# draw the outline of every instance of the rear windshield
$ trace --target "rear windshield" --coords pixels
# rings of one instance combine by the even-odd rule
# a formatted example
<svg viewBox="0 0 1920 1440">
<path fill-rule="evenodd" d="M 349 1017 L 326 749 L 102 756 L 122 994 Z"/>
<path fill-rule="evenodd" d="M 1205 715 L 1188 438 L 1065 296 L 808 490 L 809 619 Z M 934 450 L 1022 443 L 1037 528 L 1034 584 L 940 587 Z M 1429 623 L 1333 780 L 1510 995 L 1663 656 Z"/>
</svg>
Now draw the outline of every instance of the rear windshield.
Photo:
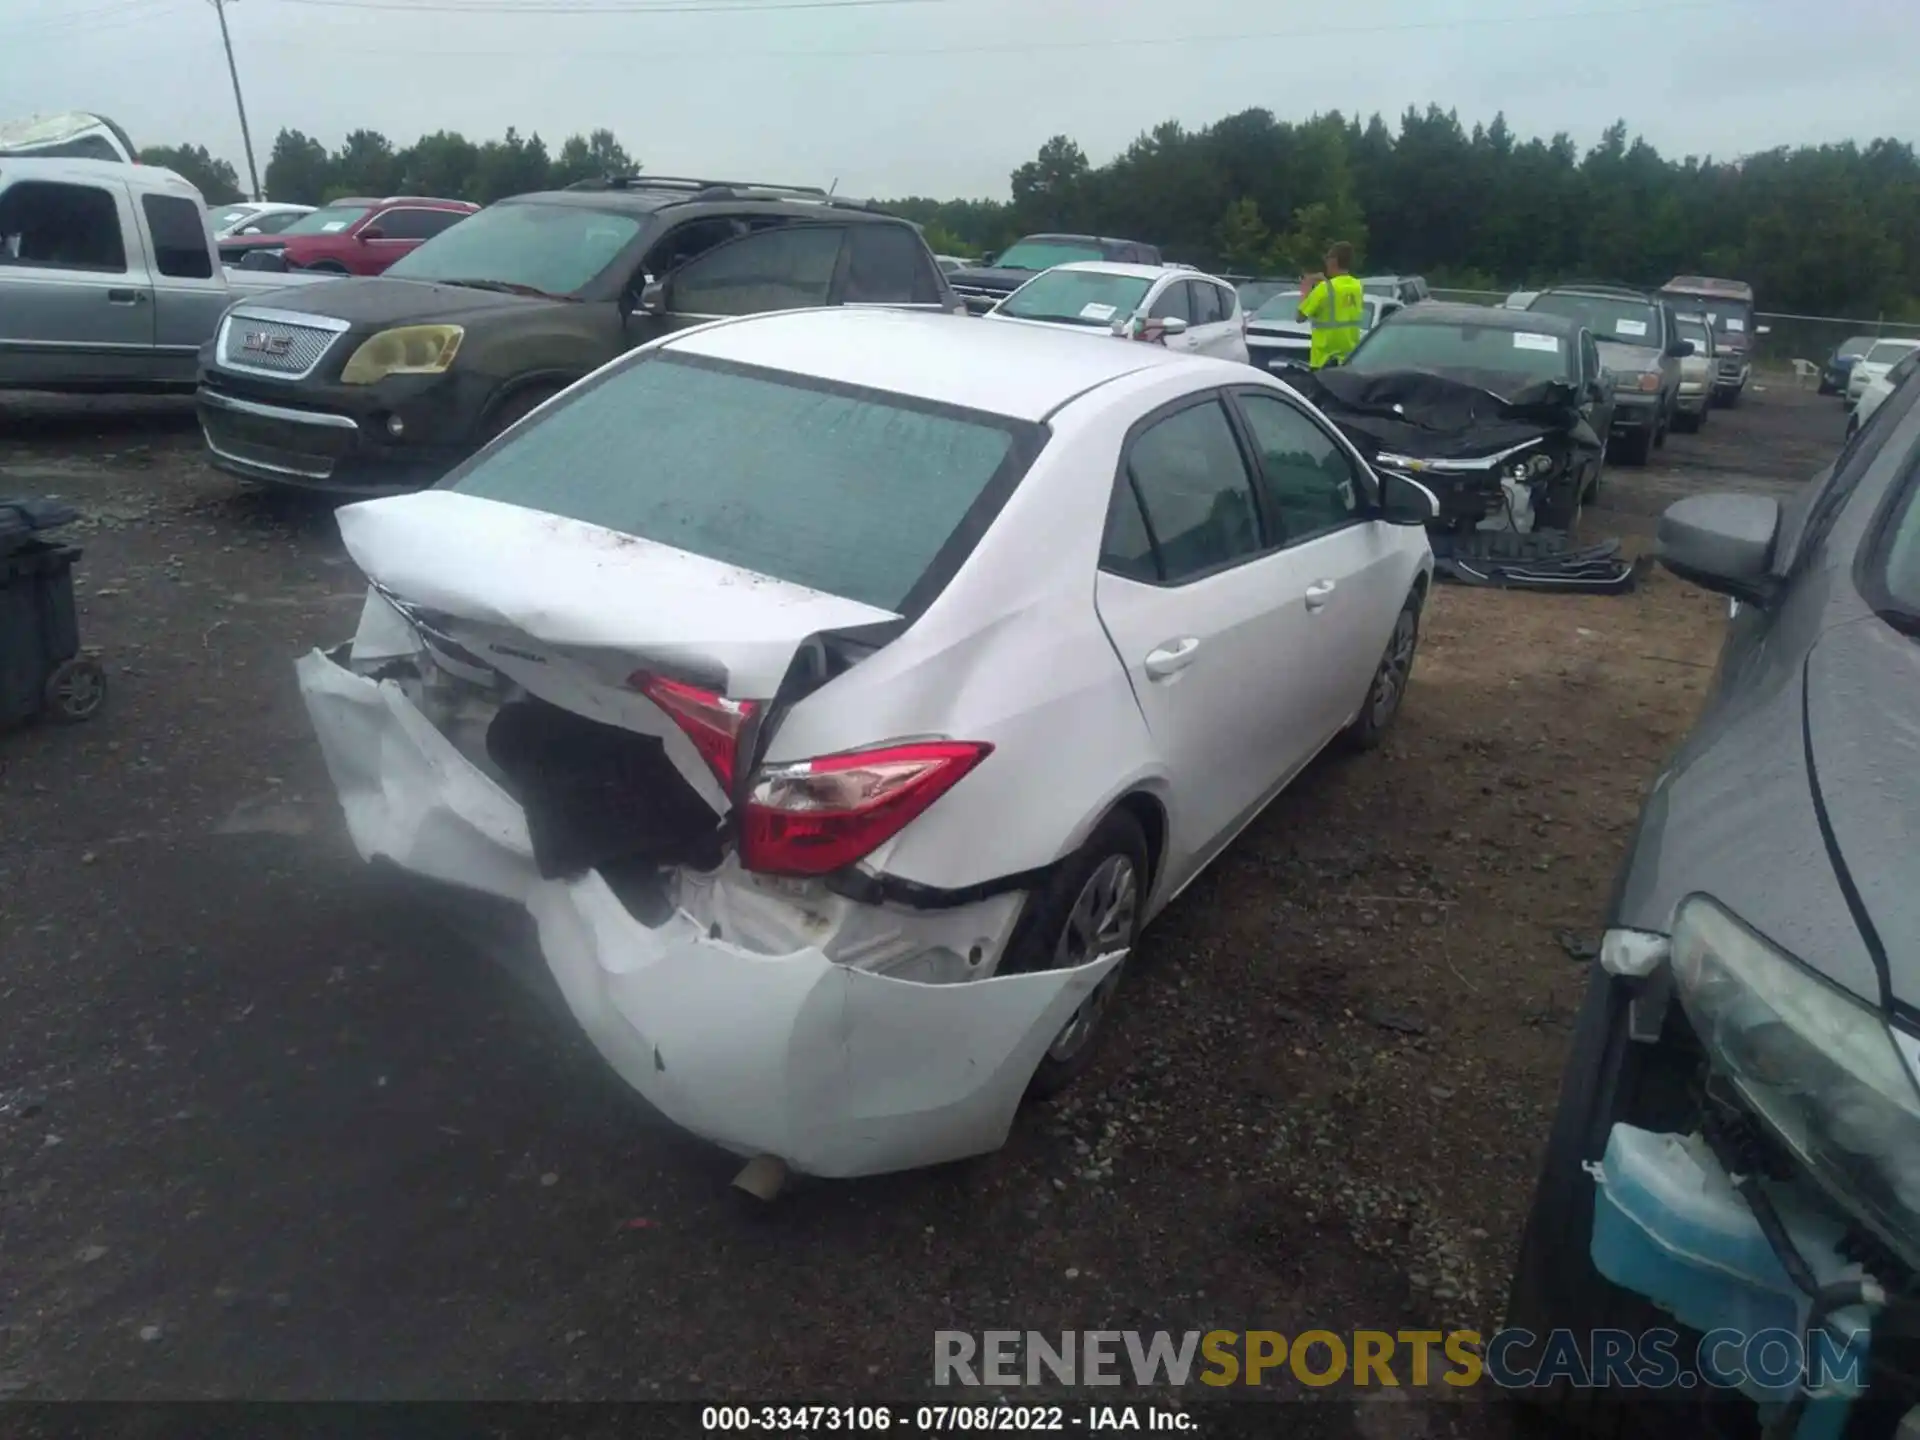
<svg viewBox="0 0 1920 1440">
<path fill-rule="evenodd" d="M 1348 360 L 1348 368 L 1361 373 L 1413 370 L 1440 374 L 1505 395 L 1539 381 L 1573 379 L 1572 347 L 1566 337 L 1490 326 L 1426 323 L 1412 320 L 1410 310 L 1396 321 L 1371 332 Z"/>
<path fill-rule="evenodd" d="M 992 482 L 1014 480 L 1044 433 L 1026 422 L 793 376 L 656 352 L 610 373 L 445 483 L 453 490 L 583 521 L 897 613 Z"/>
<path fill-rule="evenodd" d="M 1747 302 L 1716 295 L 1704 295 L 1669 291 L 1662 294 L 1677 309 L 1703 314 L 1717 336 L 1742 335 L 1752 331 L 1752 309 Z"/>
<path fill-rule="evenodd" d="M 435 281 L 481 281 L 564 296 L 580 289 L 606 269 L 640 231 L 640 220 L 632 215 L 607 213 L 575 205 L 522 202 L 493 205 L 444 230 L 387 268 L 388 276 Z"/>
<path fill-rule="evenodd" d="M 1867 363 L 1878 365 L 1890 365 L 1905 357 L 1920 341 L 1881 341 L 1876 343 L 1864 358 Z"/>
</svg>

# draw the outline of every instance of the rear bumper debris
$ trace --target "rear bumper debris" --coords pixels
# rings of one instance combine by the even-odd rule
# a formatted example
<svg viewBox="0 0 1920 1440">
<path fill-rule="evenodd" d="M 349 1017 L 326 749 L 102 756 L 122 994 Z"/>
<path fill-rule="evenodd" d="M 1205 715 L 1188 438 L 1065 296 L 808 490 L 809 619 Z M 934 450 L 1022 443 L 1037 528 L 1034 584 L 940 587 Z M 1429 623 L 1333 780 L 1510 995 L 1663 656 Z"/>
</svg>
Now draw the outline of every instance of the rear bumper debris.
<svg viewBox="0 0 1920 1440">
<path fill-rule="evenodd" d="M 795 1171 L 834 1178 L 884 1173 L 950 1161 L 999 1148 L 1039 1059 L 1076 1009 L 1125 955 L 1119 951 L 1074 969 L 936 985 L 904 980 L 837 965 L 815 946 L 780 954 L 757 953 L 720 938 L 681 909 L 652 926 L 635 918 L 596 870 L 570 880 L 540 877 L 520 805 L 432 725 L 395 681 L 366 678 L 317 650 L 297 662 L 298 681 L 356 847 L 364 859 L 386 858 L 404 870 L 519 903 L 534 919 L 543 955 L 572 1015 L 610 1065 L 671 1121 L 739 1155 L 777 1157 Z"/>
</svg>

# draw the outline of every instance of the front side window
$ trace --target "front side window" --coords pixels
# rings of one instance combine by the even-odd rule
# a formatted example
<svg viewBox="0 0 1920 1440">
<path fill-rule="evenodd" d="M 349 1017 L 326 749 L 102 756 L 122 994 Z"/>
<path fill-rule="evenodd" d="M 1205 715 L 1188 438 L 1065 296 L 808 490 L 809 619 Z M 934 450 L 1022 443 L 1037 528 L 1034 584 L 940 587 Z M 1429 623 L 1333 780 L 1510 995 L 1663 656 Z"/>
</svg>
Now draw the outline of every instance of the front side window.
<svg viewBox="0 0 1920 1440">
<path fill-rule="evenodd" d="M 1690 317 L 1683 317 L 1676 320 L 1676 331 L 1678 338 L 1693 342 L 1697 356 L 1709 356 L 1712 351 L 1711 335 L 1707 326 L 1703 321 Z"/>
<path fill-rule="evenodd" d="M 767 230 L 722 244 L 682 266 L 669 283 L 668 309 L 688 316 L 730 316 L 755 314 L 828 305 L 845 230 L 835 226 L 795 225 Z"/>
<path fill-rule="evenodd" d="M 1039 426 L 994 415 L 932 407 L 898 396 L 771 371 L 716 365 L 658 351 L 591 384 L 445 482 L 453 490 L 586 522 L 890 611 L 898 611 L 992 482 L 1017 480 L 1020 456 L 1036 452 L 1045 435 Z"/>
<path fill-rule="evenodd" d="M 1351 460 L 1335 441 L 1298 410 L 1275 396 L 1244 392 L 1238 397 L 1260 459 L 1262 490 L 1270 516 L 1277 519 L 1285 543 L 1296 543 L 1363 518 L 1362 499 Z"/>
<path fill-rule="evenodd" d="M 1142 278 L 1094 270 L 1056 269 L 1034 278 L 1001 303 L 997 313 L 1013 318 L 1096 328 L 1110 327 L 1114 321 L 1132 316 L 1145 298 L 1152 282 Z"/>
<path fill-rule="evenodd" d="M 324 207 L 302 216 L 280 233 L 290 236 L 344 234 L 369 213 L 368 206 L 337 205 Z"/>
<path fill-rule="evenodd" d="M 1176 281 L 1168 284 L 1154 301 L 1149 312 L 1149 319 L 1178 319 L 1192 323 L 1198 323 L 1192 302 L 1191 285 L 1184 281 Z"/>
<path fill-rule="evenodd" d="M 118 208 L 112 194 L 98 187 L 26 180 L 0 192 L 0 263 L 120 274 L 126 272 L 127 264 Z"/>
<path fill-rule="evenodd" d="M 413 208 L 390 210 L 375 218 L 370 228 L 377 227 L 383 232 L 383 238 L 391 240 L 406 240 L 425 239 L 439 234 L 467 217 L 464 213 L 455 211 Z"/>
<path fill-rule="evenodd" d="M 442 211 L 457 221 L 393 263 L 385 273 L 391 277 L 444 282 L 478 281 L 558 295 L 572 294 L 601 274 L 639 233 L 641 221 L 632 215 L 607 213 L 579 206 L 532 203 L 504 203 L 467 216 Z"/>
<path fill-rule="evenodd" d="M 142 197 L 142 207 L 153 242 L 156 266 L 162 275 L 179 278 L 209 279 L 214 274 L 211 252 L 200 209 L 192 201 L 179 197 L 149 194 Z"/>
<path fill-rule="evenodd" d="M 1549 293 L 1538 296 L 1528 306 L 1528 310 L 1563 316 L 1588 326 L 1599 339 L 1655 349 L 1663 348 L 1659 311 L 1651 303 L 1622 298 L 1564 293 Z"/>
<path fill-rule="evenodd" d="M 1124 518 L 1124 496 L 1116 508 L 1122 515 L 1110 520 L 1108 547 L 1121 556 L 1131 549 L 1137 578 L 1151 578 L 1167 584 L 1179 584 L 1259 552 L 1261 539 L 1250 477 L 1226 413 L 1216 399 L 1182 409 L 1142 430 L 1130 444 L 1122 482 L 1138 506 L 1141 531 L 1131 532 Z M 1149 576 L 1139 556 L 1139 533 L 1147 537 L 1154 565 Z"/>
</svg>

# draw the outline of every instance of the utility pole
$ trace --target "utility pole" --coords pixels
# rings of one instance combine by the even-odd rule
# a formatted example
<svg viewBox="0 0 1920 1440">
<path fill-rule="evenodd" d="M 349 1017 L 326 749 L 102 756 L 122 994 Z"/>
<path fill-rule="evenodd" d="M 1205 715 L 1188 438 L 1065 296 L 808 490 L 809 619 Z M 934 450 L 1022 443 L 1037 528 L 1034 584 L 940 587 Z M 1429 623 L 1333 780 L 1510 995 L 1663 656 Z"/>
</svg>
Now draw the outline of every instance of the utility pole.
<svg viewBox="0 0 1920 1440">
<path fill-rule="evenodd" d="M 210 0 L 218 17 L 242 132 L 251 185 L 251 198 L 257 201 L 264 198 L 260 186 L 248 122 L 226 19 L 224 7 L 231 0 Z"/>
</svg>

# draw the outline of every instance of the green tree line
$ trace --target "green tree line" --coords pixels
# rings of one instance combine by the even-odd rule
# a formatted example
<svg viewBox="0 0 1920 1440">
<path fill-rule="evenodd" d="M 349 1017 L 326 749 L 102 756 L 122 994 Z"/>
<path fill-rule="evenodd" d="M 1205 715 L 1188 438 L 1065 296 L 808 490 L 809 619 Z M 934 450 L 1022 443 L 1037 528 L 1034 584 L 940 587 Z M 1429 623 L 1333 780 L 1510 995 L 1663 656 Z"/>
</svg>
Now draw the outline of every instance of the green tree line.
<svg viewBox="0 0 1920 1440">
<path fill-rule="evenodd" d="M 1501 117 L 1467 130 L 1454 112 L 1431 106 L 1403 114 L 1396 133 L 1378 115 L 1364 122 L 1335 112 L 1292 124 L 1255 108 L 1194 131 L 1169 121 L 1142 135 L 1110 163 L 1095 167 L 1071 138 L 1057 135 L 1012 174 L 1009 201 L 901 199 L 890 207 L 924 225 L 935 246 L 964 254 L 998 250 L 1022 234 L 1055 229 L 1158 243 L 1169 258 L 1216 270 L 1286 274 L 1317 267 L 1327 240 L 1350 239 L 1371 271 L 1424 274 L 1433 285 L 1498 290 L 1576 277 L 1655 286 L 1681 272 L 1746 279 L 1769 311 L 1920 320 L 1920 167 L 1911 144 L 1890 140 L 1769 150 L 1733 161 L 1667 158 L 1618 122 L 1583 154 L 1566 134 L 1520 140 Z"/>
<path fill-rule="evenodd" d="M 1620 121 L 1583 153 L 1566 134 L 1520 139 L 1501 116 L 1468 129 L 1452 110 L 1408 108 L 1394 130 L 1378 114 L 1363 122 L 1335 112 L 1291 123 L 1254 108 L 1193 131 L 1171 120 L 1143 134 L 1109 163 L 1095 167 L 1071 137 L 1054 136 L 1012 173 L 1007 200 L 903 198 L 888 206 L 923 225 L 936 251 L 969 255 L 1000 249 L 1022 234 L 1048 230 L 1090 232 L 1157 243 L 1170 258 L 1216 270 L 1289 275 L 1315 266 L 1331 239 L 1351 240 L 1372 270 L 1425 274 L 1433 285 L 1503 290 L 1574 277 L 1656 285 L 1683 271 L 1746 279 L 1769 310 L 1920 321 L 1920 167 L 1912 144 L 1891 140 L 1768 150 L 1731 161 L 1665 157 Z M 270 198 L 315 204 L 347 194 L 425 193 L 483 202 L 638 166 L 608 129 L 571 137 L 554 154 L 537 134 L 480 141 L 442 130 L 400 148 L 378 131 L 357 130 L 335 149 L 290 128 L 276 136 L 262 180 Z M 239 198 L 235 169 L 199 145 L 144 150 L 143 158 L 180 170 L 214 202 Z"/>
<path fill-rule="evenodd" d="M 610 129 L 569 137 L 554 154 L 537 133 L 526 138 L 510 127 L 503 138 L 477 143 L 455 132 L 439 131 L 400 148 L 378 130 L 358 129 L 332 150 L 298 130 L 282 129 L 275 139 L 261 181 L 268 198 L 284 202 L 317 205 L 346 196 L 422 195 L 489 203 L 507 196 L 564 185 L 610 173 L 631 173 L 640 168 Z M 146 147 L 139 154 L 144 162 L 173 169 L 196 186 L 210 205 L 243 199 L 244 190 L 232 163 L 212 156 L 204 145 Z"/>
</svg>

